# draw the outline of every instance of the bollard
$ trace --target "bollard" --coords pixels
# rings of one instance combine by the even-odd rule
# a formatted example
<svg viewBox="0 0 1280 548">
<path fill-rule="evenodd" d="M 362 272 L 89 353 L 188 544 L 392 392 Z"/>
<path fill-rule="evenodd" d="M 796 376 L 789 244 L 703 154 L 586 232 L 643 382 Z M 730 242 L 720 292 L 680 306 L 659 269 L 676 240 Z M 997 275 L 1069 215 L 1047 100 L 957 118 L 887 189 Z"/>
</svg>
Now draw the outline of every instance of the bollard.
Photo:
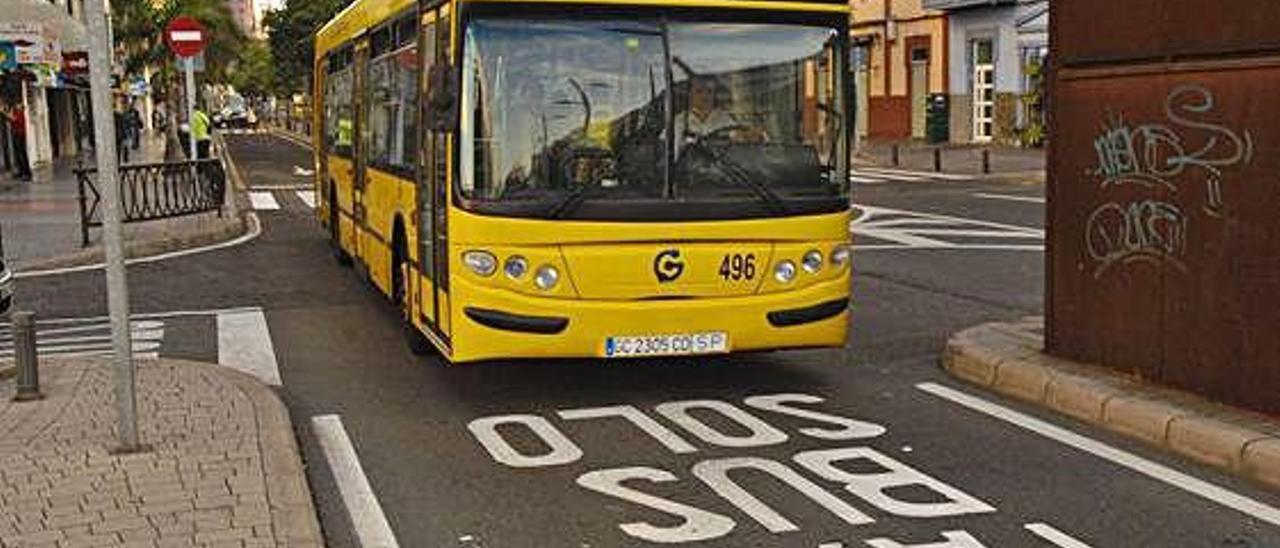
<svg viewBox="0 0 1280 548">
<path fill-rule="evenodd" d="M 895 167 L 901 166 L 900 165 L 899 145 L 893 144 L 891 148 L 891 164 Z"/>
<path fill-rule="evenodd" d="M 990 174 L 990 150 L 984 148 L 982 151 L 982 174 Z"/>
<path fill-rule="evenodd" d="M 933 150 L 934 172 L 942 172 L 942 152 L 941 148 L 934 148 Z"/>
<path fill-rule="evenodd" d="M 16 393 L 12 401 L 20 402 L 33 401 L 43 399 L 39 386 L 38 363 L 36 344 L 36 333 L 35 316 L 33 312 L 23 311 L 12 313 L 12 334 L 14 341 L 15 357 L 17 373 L 16 384 Z"/>
</svg>

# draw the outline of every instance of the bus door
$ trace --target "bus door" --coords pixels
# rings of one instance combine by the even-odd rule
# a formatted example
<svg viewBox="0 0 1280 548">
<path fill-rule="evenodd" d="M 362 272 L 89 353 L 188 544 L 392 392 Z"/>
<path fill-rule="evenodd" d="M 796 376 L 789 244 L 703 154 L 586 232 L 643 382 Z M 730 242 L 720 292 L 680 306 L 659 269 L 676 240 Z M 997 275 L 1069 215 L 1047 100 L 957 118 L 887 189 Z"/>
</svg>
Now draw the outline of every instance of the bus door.
<svg viewBox="0 0 1280 548">
<path fill-rule="evenodd" d="M 365 249 L 363 232 L 367 229 L 367 213 L 364 206 L 364 194 L 367 182 L 366 170 L 367 166 L 368 133 L 368 106 L 365 96 L 369 51 L 369 42 L 367 37 L 360 37 L 355 46 L 353 102 L 355 115 L 353 147 L 353 213 L 355 222 L 353 255 L 368 275 L 368 254 Z"/>
<path fill-rule="evenodd" d="M 420 157 L 420 174 L 417 192 L 417 217 L 420 268 L 424 279 L 418 290 L 420 320 L 437 336 L 447 341 L 450 333 L 448 287 L 448 257 L 447 222 L 449 177 L 450 131 L 440 131 L 428 124 L 426 112 L 430 106 L 425 99 L 430 91 L 432 67 L 439 63 L 448 63 L 450 31 L 449 6 L 423 13 L 419 49 L 422 62 L 421 110 L 423 118 Z"/>
</svg>

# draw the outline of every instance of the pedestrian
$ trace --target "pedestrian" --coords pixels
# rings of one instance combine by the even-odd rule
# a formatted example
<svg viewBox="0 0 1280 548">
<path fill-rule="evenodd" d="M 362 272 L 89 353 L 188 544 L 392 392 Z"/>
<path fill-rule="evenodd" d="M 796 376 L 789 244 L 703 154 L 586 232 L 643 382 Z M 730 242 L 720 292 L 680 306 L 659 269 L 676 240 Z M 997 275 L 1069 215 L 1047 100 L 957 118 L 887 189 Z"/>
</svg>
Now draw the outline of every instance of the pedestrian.
<svg viewBox="0 0 1280 548">
<path fill-rule="evenodd" d="M 20 103 L 15 103 L 4 115 L 9 124 L 11 142 L 14 153 L 14 169 L 16 178 L 21 181 L 31 181 L 32 175 L 27 150 L 27 119 L 24 106 Z"/>
<path fill-rule="evenodd" d="M 135 102 L 131 102 L 128 107 L 126 113 L 126 117 L 128 122 L 132 149 L 136 152 L 140 147 L 140 143 L 143 126 L 142 117 L 137 107 Z"/>
<path fill-rule="evenodd" d="M 210 157 L 211 140 L 210 129 L 210 120 L 207 114 L 197 105 L 193 110 L 193 119 L 191 125 L 190 130 L 196 142 L 198 159 L 205 159 Z"/>
<path fill-rule="evenodd" d="M 118 162 L 123 165 L 129 162 L 129 148 L 128 144 L 130 131 L 129 127 L 130 123 L 123 105 L 118 105 L 114 112 L 115 134 Z"/>
</svg>

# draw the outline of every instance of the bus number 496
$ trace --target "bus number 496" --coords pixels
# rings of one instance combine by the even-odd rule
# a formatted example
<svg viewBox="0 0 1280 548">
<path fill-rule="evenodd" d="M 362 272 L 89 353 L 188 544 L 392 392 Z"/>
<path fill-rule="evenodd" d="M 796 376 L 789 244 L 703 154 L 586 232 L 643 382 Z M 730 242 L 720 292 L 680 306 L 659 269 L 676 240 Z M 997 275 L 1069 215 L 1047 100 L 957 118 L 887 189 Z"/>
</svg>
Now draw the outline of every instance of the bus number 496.
<svg viewBox="0 0 1280 548">
<path fill-rule="evenodd" d="M 756 274 L 756 258 L 754 254 L 726 254 L 723 259 L 719 269 L 719 273 L 722 279 L 736 281 L 748 280 L 749 281 L 754 279 Z"/>
</svg>

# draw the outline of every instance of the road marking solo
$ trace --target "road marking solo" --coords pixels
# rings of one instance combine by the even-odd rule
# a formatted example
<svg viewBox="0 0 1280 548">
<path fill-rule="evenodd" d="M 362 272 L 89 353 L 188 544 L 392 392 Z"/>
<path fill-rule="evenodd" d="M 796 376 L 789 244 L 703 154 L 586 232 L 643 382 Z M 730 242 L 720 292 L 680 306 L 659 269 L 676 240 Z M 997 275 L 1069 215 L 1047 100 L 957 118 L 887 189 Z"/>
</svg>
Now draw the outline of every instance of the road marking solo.
<svg viewBox="0 0 1280 548">
<path fill-rule="evenodd" d="M 398 542 L 366 477 L 354 448 L 339 416 L 335 415 L 312 416 L 312 425 L 349 515 L 359 544 L 367 548 L 398 548 Z"/>
<path fill-rule="evenodd" d="M 940 398 L 1009 423 L 1071 447 L 1091 454 L 1177 488 L 1271 524 L 1280 526 L 1280 509 L 1270 506 L 1171 468 L 1013 410 L 935 383 L 922 383 L 915 386 L 920 390 Z"/>
<path fill-rule="evenodd" d="M 876 521 L 851 501 L 893 516 L 913 519 L 944 518 L 997 512 L 995 507 L 868 446 L 798 451 L 787 461 L 750 456 L 706 458 L 690 466 L 685 477 L 674 471 L 648 466 L 621 466 L 587 471 L 577 476 L 576 484 L 589 491 L 675 518 L 658 523 L 641 520 L 624 520 L 616 527 L 634 539 L 663 544 L 709 541 L 725 537 L 738 528 L 736 518 L 647 491 L 646 484 L 687 482 L 690 476 L 761 528 L 777 535 L 800 531 L 803 526 L 755 496 L 734 478 L 744 472 L 768 475 L 847 524 L 857 526 Z M 813 409 L 825 399 L 807 394 L 775 394 L 744 398 L 743 407 L 720 400 L 690 400 L 655 404 L 652 416 L 634 406 L 624 405 L 558 411 L 555 416 L 564 421 L 624 420 L 674 454 L 691 454 L 710 448 L 721 454 L 724 449 L 746 449 L 781 445 L 800 438 L 844 442 L 877 438 L 887 431 L 883 426 Z M 534 414 L 508 414 L 478 418 L 466 425 L 478 443 L 499 464 L 524 471 L 574 465 L 587 457 L 582 448 L 545 416 Z M 775 426 L 754 411 L 808 421 L 790 432 Z M 902 498 L 903 491 L 932 493 L 924 503 L 918 496 Z M 675 425 L 681 433 L 656 420 L 655 416 Z M 855 497 L 848 501 L 837 494 L 842 491 Z M 531 438 L 539 441 L 532 446 L 527 443 Z"/>
</svg>

